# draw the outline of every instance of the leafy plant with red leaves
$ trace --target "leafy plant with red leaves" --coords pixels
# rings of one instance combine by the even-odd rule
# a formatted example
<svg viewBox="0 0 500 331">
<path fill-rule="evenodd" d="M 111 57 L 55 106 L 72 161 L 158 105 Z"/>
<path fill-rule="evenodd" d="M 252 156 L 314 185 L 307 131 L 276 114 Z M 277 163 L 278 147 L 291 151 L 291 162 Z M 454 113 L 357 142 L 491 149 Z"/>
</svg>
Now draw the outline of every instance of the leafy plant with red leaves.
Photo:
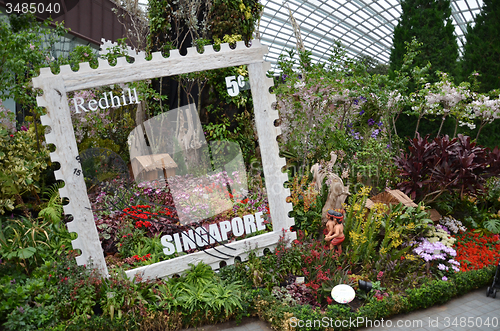
<svg viewBox="0 0 500 331">
<path fill-rule="evenodd" d="M 395 158 L 401 180 L 397 187 L 415 200 L 423 200 L 429 203 L 434 201 L 444 192 L 458 193 L 462 199 L 464 195 L 474 195 L 484 191 L 484 184 L 487 178 L 500 174 L 500 152 L 497 147 L 492 151 L 486 148 L 482 148 L 475 143 L 470 141 L 470 137 L 464 136 L 459 134 L 457 138 L 451 139 L 447 136 L 437 137 L 433 141 L 428 141 L 428 136 L 422 138 L 418 133 L 416 138 L 410 140 L 409 153 L 401 155 Z"/>
</svg>

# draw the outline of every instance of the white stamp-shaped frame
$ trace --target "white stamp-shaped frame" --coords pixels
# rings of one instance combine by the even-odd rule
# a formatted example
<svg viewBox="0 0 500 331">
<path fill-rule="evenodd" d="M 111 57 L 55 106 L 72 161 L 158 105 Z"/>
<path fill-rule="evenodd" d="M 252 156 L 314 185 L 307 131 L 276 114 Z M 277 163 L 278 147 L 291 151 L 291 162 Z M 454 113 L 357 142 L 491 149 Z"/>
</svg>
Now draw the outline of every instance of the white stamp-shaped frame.
<svg viewBox="0 0 500 331">
<path fill-rule="evenodd" d="M 275 96 L 268 91 L 273 85 L 273 79 L 266 76 L 266 72 L 270 69 L 270 64 L 263 61 L 263 57 L 268 51 L 267 46 L 262 45 L 258 40 L 253 40 L 251 46 L 247 47 L 244 42 L 238 42 L 235 49 L 231 49 L 228 44 L 222 44 L 219 51 L 215 51 L 211 45 L 205 47 L 201 55 L 196 48 L 189 48 L 186 55 L 182 56 L 177 50 L 170 51 L 169 58 L 164 58 L 160 52 L 153 53 L 151 60 L 146 60 L 143 54 L 136 56 L 133 64 L 128 63 L 124 57 L 119 58 L 116 65 L 112 66 L 105 60 L 99 59 L 98 69 L 92 69 L 88 62 L 80 64 L 80 69 L 74 73 L 68 65 L 61 67 L 60 74 L 54 75 L 49 68 L 41 69 L 40 75 L 32 80 L 34 87 L 42 90 L 44 95 L 36 97 L 38 105 L 46 108 L 47 114 L 41 117 L 42 124 L 51 128 L 45 136 L 47 144 L 54 144 L 56 149 L 50 155 L 52 161 L 60 164 L 60 169 L 55 171 L 55 179 L 65 181 L 65 186 L 59 190 L 61 197 L 69 199 L 69 203 L 63 207 L 65 214 L 73 217 L 72 221 L 67 223 L 68 231 L 77 233 L 78 237 L 72 241 L 73 248 L 81 250 L 81 255 L 76 258 L 78 264 L 82 265 L 92 261 L 93 267 L 97 268 L 103 276 L 108 276 L 108 271 L 87 193 L 83 176 L 74 176 L 75 168 L 81 170 L 81 166 L 76 158 L 79 154 L 72 124 L 71 115 L 68 103 L 67 92 L 129 82 L 234 66 L 247 65 L 254 107 L 254 112 L 273 230 L 271 232 L 217 247 L 217 249 L 233 256 L 224 262 L 231 265 L 238 256 L 244 262 L 251 248 L 261 255 L 264 249 L 275 247 L 284 232 L 288 240 L 296 239 L 296 235 L 288 229 L 294 225 L 294 219 L 288 216 L 293 206 L 285 201 L 291 192 L 283 186 L 288 176 L 280 170 L 285 166 L 285 160 L 279 157 L 277 137 L 281 132 L 274 124 L 279 117 L 272 105 L 275 101 Z M 189 264 L 205 263 L 216 269 L 220 268 L 222 260 L 200 251 L 127 271 L 127 276 L 132 279 L 137 275 L 144 279 L 165 278 L 189 269 Z M 207 252 L 216 253 L 212 247 Z"/>
</svg>

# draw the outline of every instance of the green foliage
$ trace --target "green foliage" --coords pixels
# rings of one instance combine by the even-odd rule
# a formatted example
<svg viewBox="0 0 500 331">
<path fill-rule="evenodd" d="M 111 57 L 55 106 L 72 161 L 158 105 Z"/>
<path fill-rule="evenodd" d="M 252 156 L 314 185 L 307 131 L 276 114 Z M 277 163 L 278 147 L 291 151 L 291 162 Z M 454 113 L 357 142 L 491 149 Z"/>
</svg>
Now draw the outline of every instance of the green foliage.
<svg viewBox="0 0 500 331">
<path fill-rule="evenodd" d="M 169 283 L 170 295 L 170 309 L 180 310 L 184 316 L 184 322 L 186 326 L 195 326 L 209 322 L 224 321 L 235 315 L 239 310 L 243 309 L 241 299 L 241 293 L 242 285 L 238 282 L 231 282 L 221 281 L 214 273 L 210 266 L 200 263 L 196 265 L 191 265 L 191 269 L 187 271 L 183 277 L 170 279 Z"/>
<path fill-rule="evenodd" d="M 492 0 L 484 0 L 482 10 L 475 18 L 474 24 L 468 24 L 466 36 L 466 42 L 464 46 L 464 55 L 461 62 L 463 79 L 475 72 L 482 73 L 478 78 L 480 84 L 479 92 L 488 92 L 493 89 L 498 89 L 500 86 L 500 64 L 498 60 L 500 56 L 500 36 L 498 32 L 500 29 L 500 21 L 497 19 L 500 14 L 500 2 Z"/>
<path fill-rule="evenodd" d="M 304 231 L 305 235 L 315 238 L 320 234 L 322 208 L 324 204 L 323 198 L 326 198 L 328 186 L 323 184 L 321 194 L 312 186 L 312 182 L 308 184 L 308 176 L 304 176 L 300 180 L 298 175 L 293 178 L 292 184 L 290 188 L 291 192 L 291 201 L 293 204 L 293 211 L 289 213 L 291 217 L 294 217 L 295 222 L 294 229 L 295 231 L 299 230 Z"/>
<path fill-rule="evenodd" d="M 66 320 L 49 330 L 54 331 L 83 331 L 87 330 L 104 331 L 125 331 L 140 330 L 137 320 L 136 315 L 129 315 L 122 319 L 111 319 L 110 317 L 101 315 L 92 315 L 91 317 L 84 315 L 77 315 L 70 320 Z"/>
<path fill-rule="evenodd" d="M 492 233 L 496 234 L 500 233 L 500 221 L 499 219 L 491 218 L 485 221 L 484 221 L 482 225 L 484 228 Z"/>
<path fill-rule="evenodd" d="M 63 216 L 63 204 L 62 199 L 59 194 L 59 189 L 64 187 L 64 183 L 61 182 L 54 184 L 50 187 L 44 193 L 48 198 L 45 202 L 40 205 L 40 211 L 38 216 L 47 221 L 51 223 L 56 223 L 60 222 Z"/>
<path fill-rule="evenodd" d="M 69 64 L 73 71 L 79 71 L 79 64 L 85 62 L 89 62 L 90 66 L 94 69 L 98 67 L 98 55 L 96 50 L 89 46 L 77 45 L 75 48 L 71 50 L 68 57 L 60 57 L 54 61 L 50 62 L 50 66 L 55 74 L 60 72 L 60 66 Z"/>
<path fill-rule="evenodd" d="M 428 214 L 423 203 L 419 203 L 417 207 L 408 206 L 404 206 L 401 202 L 397 205 L 391 205 L 389 219 L 385 222 L 382 223 L 383 228 L 391 224 L 398 227 L 405 228 L 411 233 L 413 237 L 420 237 L 424 235 L 433 223 Z M 410 237 L 406 239 L 411 242 L 412 237 Z"/>
<path fill-rule="evenodd" d="M 10 313 L 7 320 L 4 324 L 5 330 L 37 330 L 44 329 L 52 324 L 53 324 L 55 315 L 54 308 L 53 306 L 36 306 L 32 307 L 28 305 L 24 306 L 19 306 Z"/>
<path fill-rule="evenodd" d="M 71 240 L 74 239 L 67 230 L 65 225 L 60 222 L 52 223 L 42 218 L 36 219 L 27 217 L 11 218 L 0 218 L 0 257 L 11 263 L 17 268 L 22 269 L 29 274 L 37 267 L 42 265 L 46 261 L 56 260 L 62 252 L 71 247 Z"/>
<path fill-rule="evenodd" d="M 421 68 L 426 66 L 428 62 L 432 63 L 432 72 L 439 71 L 455 74 L 456 61 L 458 57 L 458 47 L 456 39 L 453 33 L 454 29 L 451 18 L 451 8 L 449 0 L 436 1 L 430 0 L 406 0 L 401 2 L 402 14 L 398 24 L 394 30 L 393 45 L 390 58 L 390 71 L 400 70 L 403 61 L 403 57 L 405 53 L 405 42 L 410 42 L 414 36 L 423 46 L 419 57 L 415 58 L 414 66 Z M 432 76 L 431 81 L 437 80 L 437 76 Z M 417 87 L 413 86 L 412 90 Z"/>
<path fill-rule="evenodd" d="M 163 248 L 159 235 L 157 235 L 151 238 L 146 236 L 144 231 L 135 231 L 122 235 L 118 245 L 118 251 L 121 256 L 126 259 L 125 261 L 130 264 L 135 266 L 142 265 L 147 265 L 158 262 L 164 257 Z M 146 257 L 144 261 L 140 262 L 139 258 Z"/>
<path fill-rule="evenodd" d="M 210 14 L 212 21 L 211 31 L 214 37 L 221 38 L 226 35 L 238 34 L 243 36 L 243 40 L 247 42 L 252 39 L 252 35 L 256 24 L 260 17 L 263 10 L 263 6 L 259 1 L 253 0 L 214 0 L 212 6 Z"/>
<path fill-rule="evenodd" d="M 429 225 L 433 222 L 428 218 L 428 214 L 422 205 L 416 208 L 412 207 L 403 207 L 401 204 L 389 207 L 381 203 L 374 204 L 369 211 L 365 206 L 370 188 L 364 187 L 350 198 L 350 204 L 346 209 L 344 224 L 344 229 L 346 253 L 346 258 L 352 266 L 359 264 L 365 267 L 372 265 L 379 259 L 388 259 L 387 264 L 391 261 L 402 260 L 409 257 L 408 253 L 411 248 L 407 243 L 426 233 Z M 383 265 L 378 269 L 383 272 Z"/>
<path fill-rule="evenodd" d="M 350 174 L 351 182 L 356 182 L 360 176 L 363 184 L 374 188 L 376 192 L 382 192 L 386 187 L 390 187 L 393 184 L 396 173 L 396 166 L 394 165 L 393 158 L 395 155 L 395 150 L 388 145 L 388 141 L 380 139 L 376 139 L 368 137 L 365 140 L 361 148 L 356 153 L 351 162 Z"/>
<path fill-rule="evenodd" d="M 8 19 L 4 19 L 0 20 L 0 43 L 2 46 L 0 49 L 0 81 L 2 81 L 2 88 L 0 91 L 0 99 L 5 99 L 12 98 L 18 103 L 27 109 L 32 110 L 36 104 L 34 91 L 29 83 L 32 77 L 36 75 L 40 67 L 47 66 L 51 58 L 50 50 L 57 38 L 66 32 L 58 23 L 54 28 L 48 28 L 50 21 L 46 21 L 42 23 L 38 22 L 33 14 L 23 14 L 21 15 L 8 15 Z M 45 39 L 49 41 L 48 43 L 44 42 Z"/>
<path fill-rule="evenodd" d="M 121 270 L 113 273 L 111 277 L 102 281 L 98 298 L 100 298 L 99 303 L 104 316 L 108 316 L 112 320 L 122 320 L 126 319 L 128 315 L 135 312 L 144 311 L 146 306 L 150 306 L 155 307 L 154 302 L 160 299 L 152 290 L 150 284 L 137 282 L 142 279 L 130 280 L 124 272 Z"/>
<path fill-rule="evenodd" d="M 386 205 L 380 204 L 373 206 L 371 210 L 365 214 L 364 205 L 366 198 L 362 192 L 358 199 L 355 200 L 354 207 L 346 209 L 346 221 L 344 227 L 344 234 L 348 233 L 346 240 L 350 251 L 347 258 L 353 266 L 359 263 L 363 264 L 373 260 L 377 255 L 377 247 L 379 243 L 377 239 L 383 218 L 387 209 Z M 382 253 L 386 253 L 388 248 L 393 247 L 399 247 L 401 243 L 398 236 L 390 239 L 394 242 L 389 247 L 385 247 Z"/>
<path fill-rule="evenodd" d="M 22 195 L 27 194 L 35 194 L 39 190 L 42 172 L 47 167 L 49 152 L 47 148 L 41 144 L 32 125 L 27 131 L 21 130 L 10 135 L 4 128 L 0 127 L 0 181 L 3 183 L 0 187 L 0 215 L 19 206 L 23 203 Z"/>
<path fill-rule="evenodd" d="M 319 64 L 311 65 L 311 53 L 299 53 L 300 62 L 296 63 L 294 50 L 288 51 L 288 55 L 281 54 L 277 65 L 282 71 L 281 75 L 276 78 L 276 86 L 274 90 L 277 97 L 277 103 L 276 107 L 279 111 L 283 134 L 280 138 L 281 147 L 287 152 L 295 154 L 303 165 L 311 161 L 327 158 L 332 150 L 343 149 L 347 152 L 352 152 L 358 144 L 355 138 L 355 132 L 350 130 L 356 114 L 360 112 L 363 102 L 369 96 L 360 89 L 372 83 L 364 68 L 353 62 L 345 55 L 345 50 L 337 43 L 333 48 L 331 57 L 326 65 Z M 300 72 L 293 69 L 297 66 Z"/>
<path fill-rule="evenodd" d="M 49 245 L 49 236 L 46 229 L 49 225 L 45 223 L 40 224 L 35 220 L 23 217 L 20 219 L 14 219 L 10 220 L 5 218 L 1 221 L 3 226 L 1 230 L 0 254 L 3 258 L 12 262 L 30 272 L 35 266 L 40 265 Z"/>
<path fill-rule="evenodd" d="M 168 110 L 167 103 L 172 109 L 184 105 L 182 99 L 187 99 L 187 103 L 195 103 L 198 108 L 201 120 L 204 124 L 204 131 L 208 141 L 225 140 L 236 142 L 241 146 L 245 162 L 250 163 L 252 159 L 258 159 L 256 148 L 255 133 L 253 127 L 252 101 L 250 90 L 241 91 L 237 96 L 229 96 L 225 78 L 240 75 L 248 79 L 247 66 L 241 66 L 187 74 L 153 81 L 153 85 L 158 93 L 164 96 L 170 91 L 176 90 L 177 99 L 166 103 L 149 98 L 149 114 L 156 114 Z M 221 42 L 233 43 L 242 40 L 250 40 L 254 29 L 255 23 L 260 16 L 262 5 L 256 0 L 232 1 L 215 1 L 200 2 L 195 5 L 181 2 L 151 1 L 149 12 L 151 33 L 149 37 L 148 46 L 149 51 L 161 51 L 165 53 L 172 49 L 178 49 L 184 52 L 187 47 L 197 47 L 201 53 L 205 44 L 214 44 L 216 48 Z"/>
<path fill-rule="evenodd" d="M 0 302 L 3 302 L 0 306 L 0 323 L 2 323 L 6 330 L 35 330 L 42 329 L 54 323 L 54 318 L 56 314 L 54 306 L 49 303 L 54 299 L 54 296 L 45 292 L 44 288 L 46 285 L 43 279 L 33 278 L 27 280 L 17 279 L 5 276 L 0 282 Z"/>
</svg>

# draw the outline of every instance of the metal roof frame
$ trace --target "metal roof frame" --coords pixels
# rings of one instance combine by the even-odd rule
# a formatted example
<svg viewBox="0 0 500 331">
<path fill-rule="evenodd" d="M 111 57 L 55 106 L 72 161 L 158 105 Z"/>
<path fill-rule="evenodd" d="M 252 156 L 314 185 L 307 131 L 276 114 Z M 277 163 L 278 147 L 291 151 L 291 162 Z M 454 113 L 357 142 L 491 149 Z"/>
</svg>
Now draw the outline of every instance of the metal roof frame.
<svg viewBox="0 0 500 331">
<path fill-rule="evenodd" d="M 264 10 L 258 29 L 262 43 L 269 46 L 269 53 L 265 59 L 275 65 L 280 54 L 284 53 L 286 49 L 296 48 L 296 40 L 289 17 L 288 7 L 301 29 L 301 36 L 306 48 L 312 52 L 312 60 L 318 62 L 324 62 L 329 58 L 331 49 L 335 41 L 341 41 L 349 56 L 356 57 L 363 55 L 368 55 L 380 63 L 388 64 L 392 45 L 393 32 L 401 14 L 400 0 L 352 0 L 348 1 L 336 0 L 263 0 Z M 468 24 L 473 22 L 474 18 L 480 11 L 483 4 L 482 0 L 451 0 L 452 19 L 458 44 L 461 51 L 465 42 L 464 36 Z"/>
</svg>

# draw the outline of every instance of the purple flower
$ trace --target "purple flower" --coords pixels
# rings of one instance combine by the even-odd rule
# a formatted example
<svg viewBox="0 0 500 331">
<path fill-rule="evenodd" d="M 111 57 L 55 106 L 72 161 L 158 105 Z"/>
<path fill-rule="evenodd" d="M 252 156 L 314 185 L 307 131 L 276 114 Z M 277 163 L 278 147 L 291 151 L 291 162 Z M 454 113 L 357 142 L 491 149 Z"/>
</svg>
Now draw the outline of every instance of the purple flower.
<svg viewBox="0 0 500 331">
<path fill-rule="evenodd" d="M 380 129 L 376 129 L 372 132 L 371 137 L 373 138 L 377 138 L 378 134 L 382 131 Z"/>
<path fill-rule="evenodd" d="M 17 308 L 20 313 L 24 313 L 25 312 L 23 308 L 24 307 L 17 307 Z"/>
<path fill-rule="evenodd" d="M 359 112 L 359 115 L 363 115 L 365 112 L 366 111 L 362 110 Z M 357 104 L 357 101 L 355 101 L 355 104 Z"/>
<path fill-rule="evenodd" d="M 358 140 L 363 139 L 363 137 L 359 135 L 361 134 L 358 132 L 352 132 L 352 135 L 354 139 Z"/>
<path fill-rule="evenodd" d="M 448 270 L 448 267 L 443 264 L 439 264 L 438 267 L 438 269 L 444 271 L 444 270 Z"/>
<path fill-rule="evenodd" d="M 367 122 L 369 126 L 373 126 L 375 123 L 375 122 L 371 117 Z"/>
<path fill-rule="evenodd" d="M 449 279 L 445 276 L 443 276 L 442 279 L 443 281 L 447 281 Z"/>
<path fill-rule="evenodd" d="M 376 124 L 380 127 L 384 126 L 383 125 L 382 121 L 380 121 Z"/>
<path fill-rule="evenodd" d="M 22 127 L 21 125 L 21 130 L 24 131 L 28 131 L 28 128 L 27 127 L 23 125 Z"/>
</svg>

